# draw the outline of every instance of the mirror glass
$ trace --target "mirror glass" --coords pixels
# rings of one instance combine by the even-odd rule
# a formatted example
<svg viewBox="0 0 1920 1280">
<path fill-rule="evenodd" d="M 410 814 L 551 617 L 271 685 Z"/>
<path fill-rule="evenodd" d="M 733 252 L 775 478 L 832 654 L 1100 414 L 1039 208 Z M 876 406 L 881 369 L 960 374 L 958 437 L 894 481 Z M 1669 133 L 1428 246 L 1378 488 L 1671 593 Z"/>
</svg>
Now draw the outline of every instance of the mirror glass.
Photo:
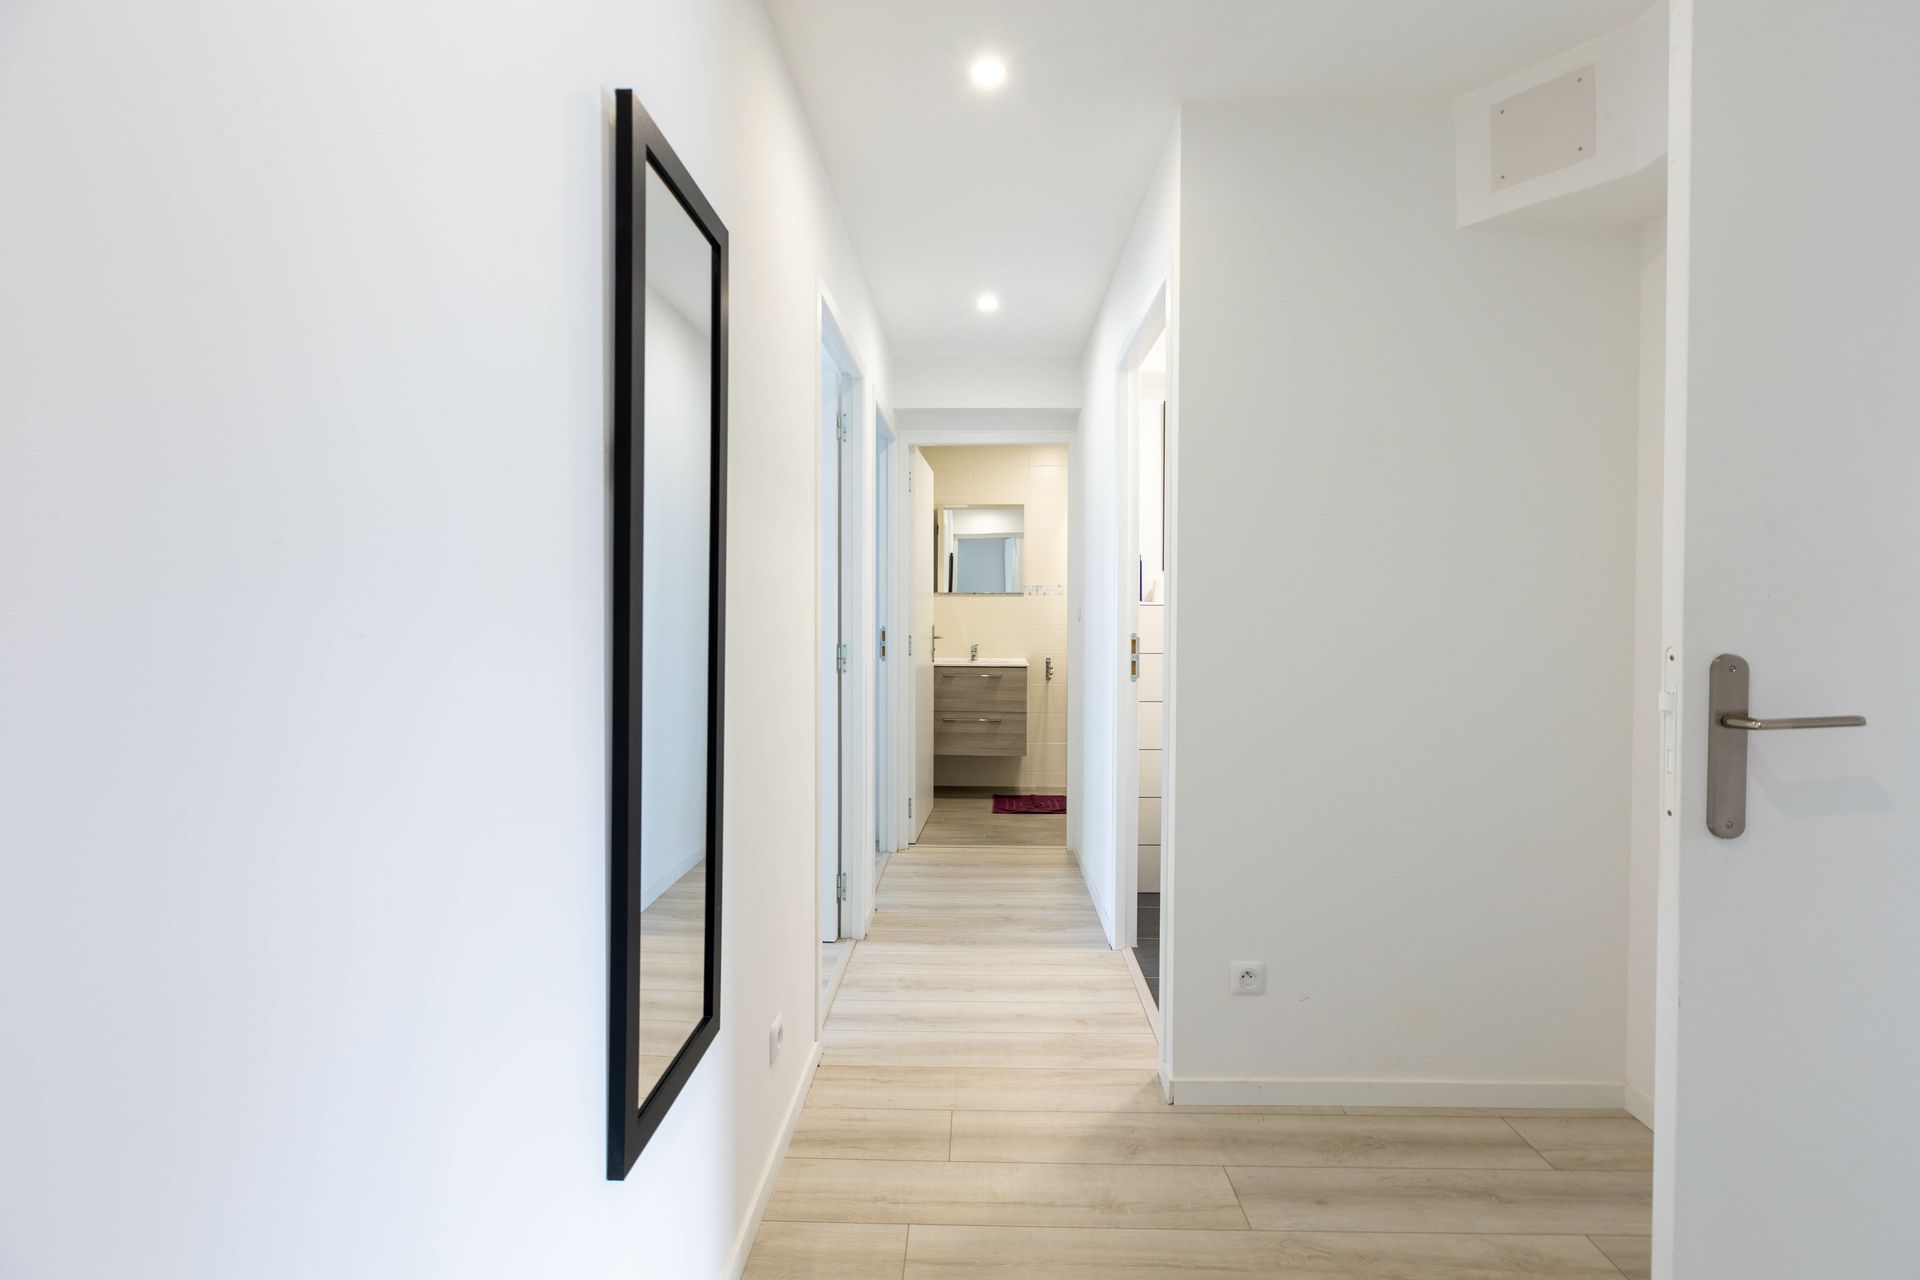
<svg viewBox="0 0 1920 1280">
<path fill-rule="evenodd" d="M 641 438 L 639 757 L 635 785 L 640 847 L 639 1072 L 637 1105 L 643 1102 L 706 1014 L 709 695 L 714 279 L 714 248 L 650 164 L 645 169 L 644 339 Z"/>
<path fill-rule="evenodd" d="M 1024 594 L 1024 507 L 1019 505 L 968 505 L 939 507 L 935 512 L 936 591 L 950 594 Z"/>
</svg>

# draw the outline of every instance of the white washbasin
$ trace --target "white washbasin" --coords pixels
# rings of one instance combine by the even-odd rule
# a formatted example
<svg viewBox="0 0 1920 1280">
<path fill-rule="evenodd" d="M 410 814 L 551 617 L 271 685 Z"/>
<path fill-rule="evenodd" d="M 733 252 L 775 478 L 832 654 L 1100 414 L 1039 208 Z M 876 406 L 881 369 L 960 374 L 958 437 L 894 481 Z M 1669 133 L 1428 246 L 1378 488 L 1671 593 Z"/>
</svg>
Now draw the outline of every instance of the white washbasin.
<svg viewBox="0 0 1920 1280">
<path fill-rule="evenodd" d="M 933 663 L 937 667 L 974 667 L 1025 668 L 1029 666 L 1028 660 L 1023 658 L 983 658 L 971 661 L 963 659 L 938 659 Z"/>
</svg>

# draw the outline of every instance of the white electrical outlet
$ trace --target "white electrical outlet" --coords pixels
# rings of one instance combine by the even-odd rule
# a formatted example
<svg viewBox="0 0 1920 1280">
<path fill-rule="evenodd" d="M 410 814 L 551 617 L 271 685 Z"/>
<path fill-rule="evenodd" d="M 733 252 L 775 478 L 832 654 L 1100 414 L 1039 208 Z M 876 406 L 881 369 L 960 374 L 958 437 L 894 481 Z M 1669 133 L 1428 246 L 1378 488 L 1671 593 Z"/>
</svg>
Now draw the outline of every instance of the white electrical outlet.
<svg viewBox="0 0 1920 1280">
<path fill-rule="evenodd" d="M 1262 960 L 1237 960 L 1230 966 L 1229 987 L 1233 995 L 1255 995 L 1264 994 L 1266 990 L 1266 966 Z"/>
<path fill-rule="evenodd" d="M 781 1050 L 784 1032 L 782 1016 L 776 1016 L 771 1024 L 769 1036 L 769 1061 L 770 1065 L 777 1062 Z"/>
</svg>

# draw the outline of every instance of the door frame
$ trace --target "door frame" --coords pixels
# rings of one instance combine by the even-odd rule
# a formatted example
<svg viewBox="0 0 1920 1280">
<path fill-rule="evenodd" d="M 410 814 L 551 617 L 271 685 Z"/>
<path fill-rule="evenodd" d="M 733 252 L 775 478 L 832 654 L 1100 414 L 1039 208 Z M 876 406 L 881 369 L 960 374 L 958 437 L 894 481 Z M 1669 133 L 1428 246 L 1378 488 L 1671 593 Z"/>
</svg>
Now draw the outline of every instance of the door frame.
<svg viewBox="0 0 1920 1280">
<path fill-rule="evenodd" d="M 1126 346 L 1117 372 L 1120 428 L 1118 471 L 1121 499 L 1118 505 L 1119 587 L 1114 636 L 1121 654 L 1121 678 L 1114 689 L 1115 721 L 1113 769 L 1115 785 L 1115 941 L 1120 949 L 1137 945 L 1138 847 L 1138 684 L 1130 674 L 1129 637 L 1138 634 L 1137 550 L 1139 534 L 1139 470 L 1141 363 L 1167 329 L 1166 287 L 1163 282 L 1141 316 Z M 1163 888 L 1167 876 L 1163 843 Z M 1165 827 L 1165 804 L 1163 796 L 1163 834 Z"/>
<path fill-rule="evenodd" d="M 922 420 L 901 422 L 896 441 L 912 448 L 898 450 L 904 463 L 915 450 L 932 447 L 1065 445 L 1068 453 L 1067 469 L 1070 494 L 1083 460 L 1077 426 L 1044 426 L 1052 411 L 985 410 L 978 417 L 971 411 L 924 411 Z M 1084 573 L 1076 573 L 1069 567 L 1067 593 L 1070 635 L 1084 604 Z M 1064 676 L 1068 708 L 1074 707 L 1083 690 L 1076 665 L 1069 660 Z M 909 695 L 904 709 L 907 719 L 900 741 L 912 741 L 919 713 L 932 714 L 932 707 L 919 708 Z M 1083 750 L 1080 718 L 1068 714 L 1068 753 L 1070 762 Z M 1070 509 L 1069 538 L 1069 566 L 1085 565 L 1073 549 L 1082 531 Z M 903 564 L 912 556 L 911 528 L 903 519 L 897 534 Z M 1021 420 L 1018 425 L 982 425 L 982 416 Z M 906 829 L 910 832 L 924 823 L 925 815 L 916 815 Z M 1075 802 L 1071 781 L 1074 775 L 1069 764 L 1069 811 Z M 910 753 L 905 765 L 910 770 L 913 763 Z M 1070 844 L 1069 852 L 1081 856 Z M 906 787 L 911 790 L 911 772 Z"/>
<path fill-rule="evenodd" d="M 878 825 L 874 888 L 886 859 L 911 843 L 912 829 L 907 807 L 912 788 L 912 757 L 907 748 L 913 728 L 910 648 L 912 631 L 908 553 L 910 549 L 907 494 L 908 449 L 885 406 L 875 406 L 875 519 L 869 524 L 874 536 L 875 572 L 869 580 L 874 583 L 876 659 L 872 686 L 880 693 L 875 712 L 874 780 L 878 791 L 872 806 Z M 871 920 L 874 893 L 866 894 L 866 919 Z M 884 642 L 885 658 L 877 653 Z"/>
<path fill-rule="evenodd" d="M 874 600 L 876 423 L 883 415 L 869 365 L 852 342 L 825 285 L 819 288 L 816 352 L 836 366 L 842 375 L 841 414 L 846 428 L 844 441 L 830 441 L 831 427 L 817 422 L 821 462 L 816 479 L 816 671 L 821 682 L 815 705 L 821 731 L 831 719 L 838 727 L 836 759 L 830 759 L 824 732 L 815 733 L 822 754 L 817 763 L 817 891 L 822 922 L 837 891 L 837 876 L 846 874 L 844 897 L 838 902 L 838 937 L 864 939 L 873 901 L 875 736 L 870 702 L 877 637 Z M 837 520 L 829 522 L 825 489 L 830 480 L 837 480 Z M 833 628 L 848 653 L 844 673 L 835 672 Z M 815 412 L 827 390 L 816 374 Z"/>
</svg>

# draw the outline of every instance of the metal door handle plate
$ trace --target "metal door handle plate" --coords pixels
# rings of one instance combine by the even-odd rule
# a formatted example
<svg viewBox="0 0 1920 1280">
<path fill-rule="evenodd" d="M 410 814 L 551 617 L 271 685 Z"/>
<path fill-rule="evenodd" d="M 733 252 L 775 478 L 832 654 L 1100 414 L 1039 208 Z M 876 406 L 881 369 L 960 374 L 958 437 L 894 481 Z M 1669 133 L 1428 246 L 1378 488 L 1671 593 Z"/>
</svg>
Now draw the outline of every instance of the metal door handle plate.
<svg viewBox="0 0 1920 1280">
<path fill-rule="evenodd" d="M 1711 835 L 1728 840 L 1744 833 L 1746 815 L 1748 734 L 1753 732 L 1865 726 L 1866 718 L 1852 715 L 1785 718 L 1763 718 L 1749 714 L 1750 665 L 1737 654 L 1722 654 L 1713 661 L 1710 671 L 1708 744 L 1707 813 L 1706 820 Z"/>
</svg>

